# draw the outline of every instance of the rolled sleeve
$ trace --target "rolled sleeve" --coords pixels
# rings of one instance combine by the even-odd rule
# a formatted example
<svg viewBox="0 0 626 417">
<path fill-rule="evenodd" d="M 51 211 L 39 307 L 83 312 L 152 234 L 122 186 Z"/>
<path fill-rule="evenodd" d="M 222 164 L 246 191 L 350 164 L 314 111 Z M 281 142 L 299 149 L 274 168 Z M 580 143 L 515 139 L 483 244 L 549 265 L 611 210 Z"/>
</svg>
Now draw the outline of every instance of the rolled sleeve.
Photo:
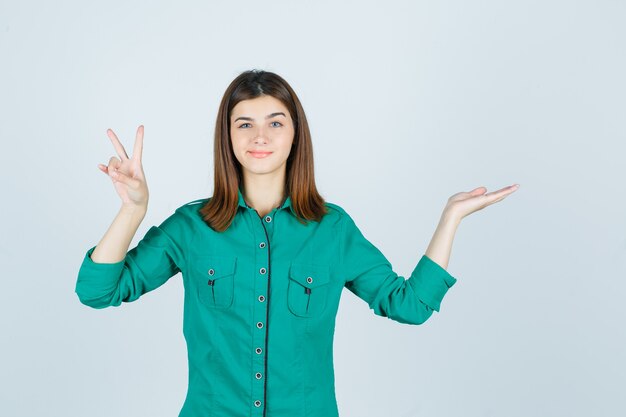
<svg viewBox="0 0 626 417">
<path fill-rule="evenodd" d="M 91 256 L 96 246 L 91 247 L 84 255 L 77 277 L 75 291 L 81 303 L 94 308 L 102 308 L 110 306 L 118 306 L 123 302 L 131 302 L 137 299 L 142 295 L 159 287 L 181 270 L 185 263 L 184 254 L 182 249 L 181 238 L 184 227 L 176 215 L 172 215 L 159 226 L 152 226 L 134 248 L 127 252 L 125 259 L 115 263 L 100 263 L 92 261 Z"/>
<path fill-rule="evenodd" d="M 418 297 L 426 304 L 435 311 L 439 311 L 442 300 L 449 289 L 455 284 L 457 280 L 438 264 L 425 255 L 423 255 L 414 269 L 408 281 L 413 288 Z"/>
<path fill-rule="evenodd" d="M 341 234 L 340 255 L 340 269 L 345 279 L 344 286 L 360 298 L 366 301 L 375 314 L 406 324 L 422 324 L 431 316 L 433 311 L 439 311 L 441 302 L 447 291 L 457 280 L 424 254 L 413 271 L 410 278 L 406 279 L 396 273 L 387 258 L 363 235 L 350 216 L 346 214 Z"/>
</svg>

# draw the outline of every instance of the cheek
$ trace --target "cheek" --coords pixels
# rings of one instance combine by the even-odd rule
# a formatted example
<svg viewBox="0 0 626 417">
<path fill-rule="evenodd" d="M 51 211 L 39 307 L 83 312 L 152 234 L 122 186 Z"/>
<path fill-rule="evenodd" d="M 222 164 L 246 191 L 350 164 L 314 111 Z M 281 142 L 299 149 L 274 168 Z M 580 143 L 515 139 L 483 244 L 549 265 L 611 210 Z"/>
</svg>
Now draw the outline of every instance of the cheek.
<svg viewBox="0 0 626 417">
<path fill-rule="evenodd" d="M 279 139 L 282 146 L 280 147 L 290 149 L 295 139 L 293 130 L 289 131 L 286 131 L 281 134 Z"/>
<path fill-rule="evenodd" d="M 242 138 L 235 136 L 231 136 L 231 145 L 233 150 L 235 154 L 240 155 L 243 151 L 244 148 L 245 150 L 245 142 Z"/>
</svg>

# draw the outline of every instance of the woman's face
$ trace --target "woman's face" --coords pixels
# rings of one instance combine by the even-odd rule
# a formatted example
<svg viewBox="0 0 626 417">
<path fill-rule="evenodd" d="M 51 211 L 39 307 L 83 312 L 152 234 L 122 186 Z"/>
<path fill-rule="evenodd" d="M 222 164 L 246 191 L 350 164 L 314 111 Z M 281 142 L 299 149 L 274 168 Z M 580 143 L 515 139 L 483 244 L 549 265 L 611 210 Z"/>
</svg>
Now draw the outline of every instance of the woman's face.
<svg viewBox="0 0 626 417">
<path fill-rule="evenodd" d="M 285 106 L 277 99 L 268 95 L 238 102 L 232 110 L 230 120 L 230 133 L 233 150 L 237 159 L 241 164 L 244 175 L 276 174 L 286 169 L 286 161 L 291 149 L 295 133 L 290 114 Z"/>
</svg>

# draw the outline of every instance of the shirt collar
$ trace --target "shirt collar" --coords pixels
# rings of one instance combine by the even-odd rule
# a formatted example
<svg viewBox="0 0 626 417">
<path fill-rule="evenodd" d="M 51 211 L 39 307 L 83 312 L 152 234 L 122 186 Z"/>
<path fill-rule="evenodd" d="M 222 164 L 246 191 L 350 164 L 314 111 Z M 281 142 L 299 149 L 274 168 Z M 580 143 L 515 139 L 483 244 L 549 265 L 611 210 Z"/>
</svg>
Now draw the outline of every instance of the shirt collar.
<svg viewBox="0 0 626 417">
<path fill-rule="evenodd" d="M 285 208 L 289 208 L 292 212 L 293 214 L 293 209 L 291 203 L 291 199 L 289 195 L 283 200 L 282 204 L 278 207 L 279 210 Z M 238 188 L 238 204 L 239 206 L 244 208 L 248 208 L 248 206 L 245 201 L 242 193 L 240 188 Z"/>
</svg>

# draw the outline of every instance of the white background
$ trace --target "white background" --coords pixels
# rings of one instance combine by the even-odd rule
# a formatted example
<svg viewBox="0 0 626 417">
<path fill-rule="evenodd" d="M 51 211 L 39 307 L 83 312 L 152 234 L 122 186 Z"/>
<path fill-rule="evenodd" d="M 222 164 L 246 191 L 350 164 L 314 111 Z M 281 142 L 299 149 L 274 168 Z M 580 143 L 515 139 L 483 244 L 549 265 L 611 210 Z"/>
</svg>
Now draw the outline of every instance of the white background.
<svg viewBox="0 0 626 417">
<path fill-rule="evenodd" d="M 97 311 L 81 304 L 73 290 L 84 252 L 99 241 L 119 209 L 119 199 L 109 179 L 96 167 L 115 154 L 105 129 L 113 128 L 130 153 L 137 125 L 145 124 L 144 167 L 150 191 L 150 208 L 131 246 L 183 203 L 212 194 L 213 130 L 219 102 L 227 85 L 242 71 L 254 68 L 275 71 L 289 82 L 302 100 L 313 134 L 317 184 L 323 196 L 351 214 L 367 238 L 383 251 L 399 274 L 407 277 L 425 250 L 449 195 L 484 185 L 491 191 L 519 182 L 520 189 L 502 201 L 464 218 L 457 232 L 448 269 L 458 280 L 434 315 L 422 326 L 404 325 L 375 315 L 362 300 L 345 290 L 337 319 L 335 342 L 336 393 L 342 417 L 625 416 L 626 352 L 626 255 L 625 218 L 626 4 L 622 1 L 314 1 L 158 2 L 0 1 L 1 260 L 0 323 L 0 416 L 176 416 L 187 389 L 187 356 L 182 330 L 182 282 L 180 274 L 135 302 Z"/>
</svg>

